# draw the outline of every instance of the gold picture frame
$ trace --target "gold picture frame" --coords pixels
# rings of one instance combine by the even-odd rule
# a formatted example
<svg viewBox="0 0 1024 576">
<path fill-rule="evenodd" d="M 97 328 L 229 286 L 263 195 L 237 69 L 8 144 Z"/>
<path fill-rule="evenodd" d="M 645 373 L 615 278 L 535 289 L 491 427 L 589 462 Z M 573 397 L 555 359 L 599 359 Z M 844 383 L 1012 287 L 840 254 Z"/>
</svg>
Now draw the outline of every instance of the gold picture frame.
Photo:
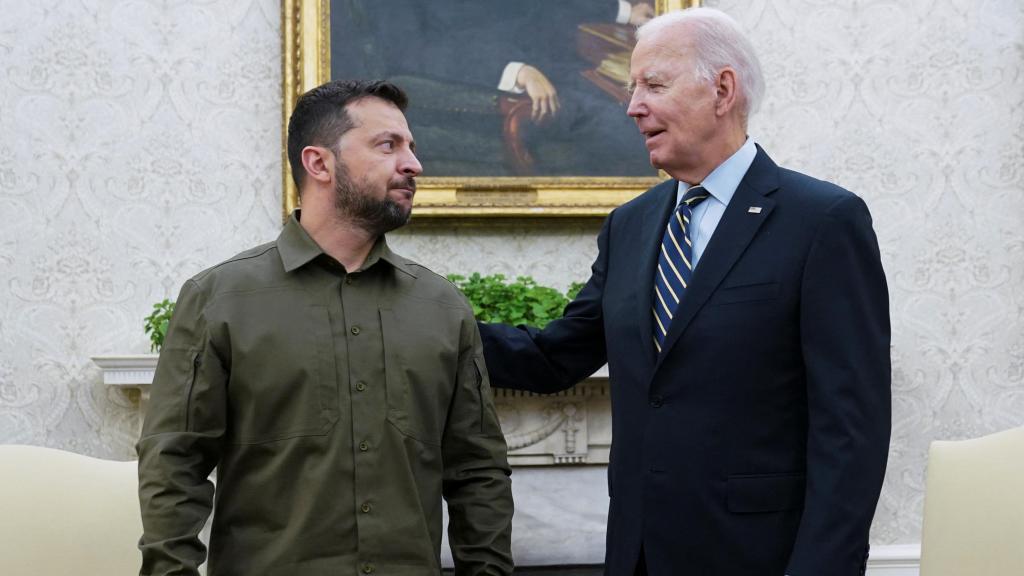
<svg viewBox="0 0 1024 576">
<path fill-rule="evenodd" d="M 496 218 L 548 218 L 552 217 L 597 218 L 606 216 L 611 210 L 660 181 L 660 177 L 596 177 L 592 176 L 522 177 L 423 177 L 419 178 L 413 220 L 444 218 L 491 221 Z M 282 0 L 282 211 L 286 218 L 298 204 L 298 195 L 291 176 L 286 147 L 288 119 L 299 96 L 308 90 L 329 80 L 331 73 L 331 47 L 330 0 Z M 654 0 L 657 14 L 670 10 L 699 5 L 700 0 Z"/>
</svg>

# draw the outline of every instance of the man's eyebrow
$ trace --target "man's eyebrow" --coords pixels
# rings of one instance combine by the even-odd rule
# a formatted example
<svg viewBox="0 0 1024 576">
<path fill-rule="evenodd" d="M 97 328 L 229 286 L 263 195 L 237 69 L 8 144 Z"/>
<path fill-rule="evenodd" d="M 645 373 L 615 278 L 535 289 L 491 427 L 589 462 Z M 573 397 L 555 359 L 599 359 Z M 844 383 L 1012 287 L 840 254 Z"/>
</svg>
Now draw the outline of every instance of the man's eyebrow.
<svg viewBox="0 0 1024 576">
<path fill-rule="evenodd" d="M 641 75 L 640 82 L 644 84 L 657 83 L 664 83 L 663 74 L 657 71 L 650 71 L 652 72 L 647 72 Z M 636 80 L 631 79 L 626 85 L 627 91 L 631 93 L 636 89 L 637 84 Z"/>
<path fill-rule="evenodd" d="M 659 83 L 663 82 L 663 73 L 656 71 L 652 71 L 644 74 L 643 79 L 646 83 L 654 82 Z"/>
<path fill-rule="evenodd" d="M 409 143 L 410 149 L 415 150 L 416 145 L 414 140 L 410 137 L 407 138 L 403 133 L 391 130 L 382 130 L 374 135 L 374 140 L 382 140 L 386 139 L 395 140 L 401 142 L 407 141 Z"/>
</svg>

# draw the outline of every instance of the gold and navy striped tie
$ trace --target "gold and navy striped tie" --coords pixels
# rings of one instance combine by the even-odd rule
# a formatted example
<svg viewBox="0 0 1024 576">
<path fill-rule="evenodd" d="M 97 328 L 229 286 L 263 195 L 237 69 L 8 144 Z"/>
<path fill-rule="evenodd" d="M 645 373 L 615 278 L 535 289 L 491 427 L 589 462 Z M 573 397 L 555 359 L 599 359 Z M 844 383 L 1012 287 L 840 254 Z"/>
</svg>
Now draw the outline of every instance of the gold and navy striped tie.
<svg viewBox="0 0 1024 576">
<path fill-rule="evenodd" d="M 653 334 L 655 346 L 659 354 L 674 315 L 692 276 L 692 244 L 689 231 L 692 209 L 710 195 L 702 186 L 694 186 L 687 191 L 670 218 L 661 245 L 656 274 L 654 296 L 652 311 L 654 315 Z"/>
</svg>

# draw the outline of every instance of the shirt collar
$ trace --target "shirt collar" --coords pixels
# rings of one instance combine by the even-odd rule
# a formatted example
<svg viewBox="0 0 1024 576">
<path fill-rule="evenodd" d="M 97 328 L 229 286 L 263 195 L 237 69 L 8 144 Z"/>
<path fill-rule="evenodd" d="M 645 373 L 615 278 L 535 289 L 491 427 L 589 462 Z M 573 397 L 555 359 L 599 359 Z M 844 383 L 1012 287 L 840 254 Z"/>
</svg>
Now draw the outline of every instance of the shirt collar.
<svg viewBox="0 0 1024 576">
<path fill-rule="evenodd" d="M 307 264 L 322 255 L 326 255 L 300 224 L 301 209 L 295 209 L 289 217 L 277 241 L 277 246 L 285 272 L 290 272 Z M 387 244 L 385 236 L 381 235 L 374 244 L 365 261 L 359 271 L 368 269 L 382 259 L 395 268 L 415 278 L 416 274 L 409 261 L 391 251 Z"/>
<path fill-rule="evenodd" d="M 710 195 L 723 204 L 727 206 L 743 178 L 755 159 L 757 151 L 753 139 L 748 137 L 743 145 L 733 154 L 709 174 L 700 185 L 708 191 Z M 677 189 L 677 204 L 682 198 L 686 191 L 693 185 L 679 181 Z"/>
</svg>

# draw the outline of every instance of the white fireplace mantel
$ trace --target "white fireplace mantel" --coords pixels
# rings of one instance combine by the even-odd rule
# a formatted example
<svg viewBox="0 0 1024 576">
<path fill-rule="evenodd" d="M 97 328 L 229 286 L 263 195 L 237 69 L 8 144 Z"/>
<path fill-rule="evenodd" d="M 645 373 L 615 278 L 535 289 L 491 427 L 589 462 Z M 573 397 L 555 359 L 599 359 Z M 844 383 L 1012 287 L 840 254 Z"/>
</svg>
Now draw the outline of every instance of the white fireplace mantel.
<svg viewBox="0 0 1024 576">
<path fill-rule="evenodd" d="M 149 390 L 154 377 L 158 358 L 158 354 L 142 354 L 138 355 L 102 356 L 93 356 L 92 361 L 102 369 L 103 384 L 124 390 L 126 394 L 139 402 L 140 410 L 144 415 L 149 398 Z"/>
<path fill-rule="evenodd" d="M 606 366 L 602 368 L 582 384 L 561 393 L 550 395 L 540 395 L 512 390 L 494 389 L 495 404 L 509 447 L 509 460 L 512 465 L 521 466 L 571 465 L 580 464 L 607 464 L 611 441 L 611 420 L 608 375 Z M 143 355 L 97 356 L 92 359 L 102 370 L 104 384 L 117 387 L 139 402 L 140 410 L 143 414 L 149 399 L 149 390 L 155 374 L 158 356 L 154 354 Z"/>
</svg>

